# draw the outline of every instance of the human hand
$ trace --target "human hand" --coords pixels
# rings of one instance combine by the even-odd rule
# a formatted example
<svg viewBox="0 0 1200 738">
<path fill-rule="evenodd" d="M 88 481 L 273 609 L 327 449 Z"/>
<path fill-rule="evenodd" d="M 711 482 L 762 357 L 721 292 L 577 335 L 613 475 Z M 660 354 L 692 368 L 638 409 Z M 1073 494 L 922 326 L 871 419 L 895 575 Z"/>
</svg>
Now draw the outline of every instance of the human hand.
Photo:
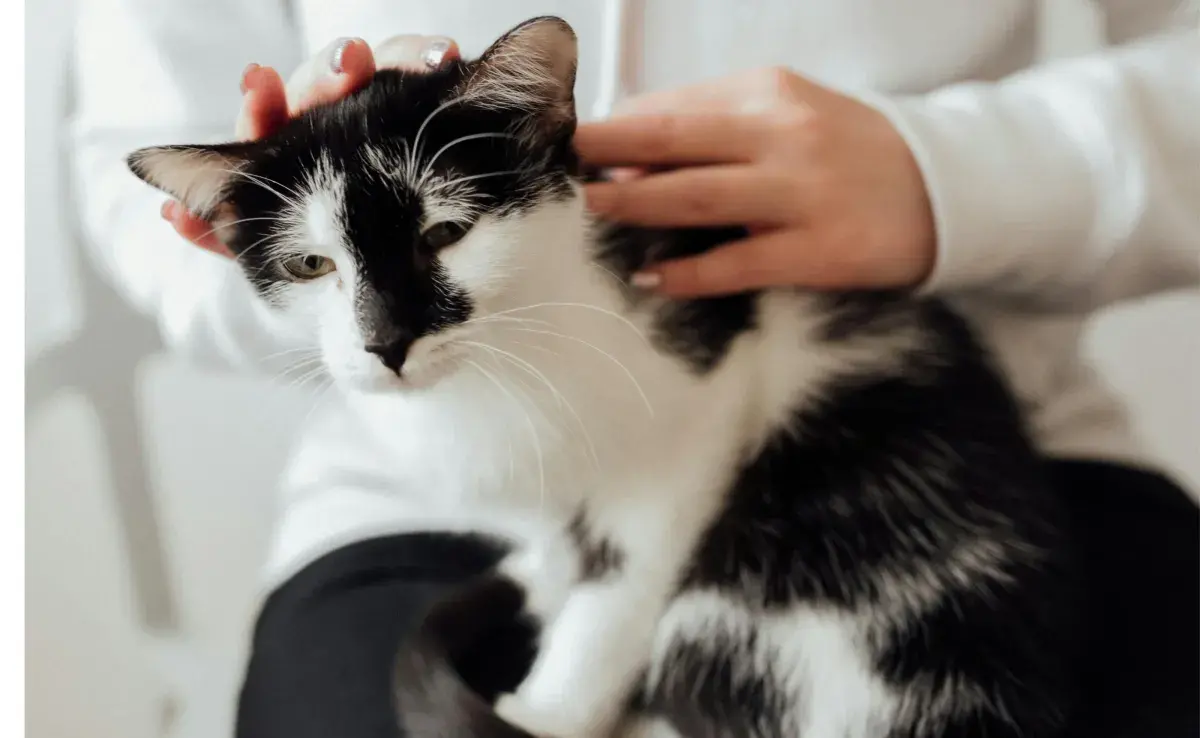
<svg viewBox="0 0 1200 738">
<path fill-rule="evenodd" d="M 633 98 L 619 107 L 613 120 L 579 125 L 574 144 L 588 164 L 620 168 L 615 181 L 586 185 L 588 208 L 605 218 L 633 224 L 672 227 L 741 225 L 749 228 L 750 236 L 699 256 L 656 264 L 634 276 L 635 285 L 679 297 L 729 293 L 762 287 L 794 285 L 816 288 L 888 288 L 916 286 L 931 273 L 935 256 L 935 227 L 924 180 L 908 146 L 886 118 L 873 108 L 784 70 L 769 68 L 691 87 Z"/>
<path fill-rule="evenodd" d="M 235 135 L 240 140 L 252 140 L 268 135 L 308 108 L 340 99 L 366 84 L 378 68 L 401 68 L 419 71 L 435 68 L 459 56 L 458 48 L 452 40 L 441 37 L 402 35 L 386 40 L 374 50 L 362 39 L 338 39 L 296 69 L 285 85 L 279 73 L 272 68 L 251 64 L 244 70 L 241 84 L 242 104 L 235 127 Z M 171 199 L 163 203 L 161 214 L 184 238 L 202 248 L 224 256 L 233 256 L 208 222 L 192 214 L 178 201 Z"/>
</svg>

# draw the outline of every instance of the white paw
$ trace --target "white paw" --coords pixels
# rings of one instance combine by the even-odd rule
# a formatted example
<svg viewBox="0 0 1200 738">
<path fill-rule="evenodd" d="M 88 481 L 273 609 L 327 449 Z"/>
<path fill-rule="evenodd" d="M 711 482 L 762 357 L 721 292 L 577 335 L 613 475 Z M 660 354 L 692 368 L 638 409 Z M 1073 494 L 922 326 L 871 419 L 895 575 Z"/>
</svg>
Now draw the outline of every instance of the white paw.
<svg viewBox="0 0 1200 738">
<path fill-rule="evenodd" d="M 600 735 L 599 731 L 589 730 L 587 723 L 564 709 L 547 709 L 535 706 L 516 694 L 505 694 L 498 699 L 495 704 L 496 713 L 507 722 L 533 735 L 542 738 L 593 738 Z"/>
<path fill-rule="evenodd" d="M 507 557 L 500 565 L 500 571 L 525 587 L 526 609 L 544 623 L 553 621 L 566 601 L 575 578 L 575 568 L 572 556 L 560 554 L 556 555 L 546 546 L 532 545 Z"/>
</svg>

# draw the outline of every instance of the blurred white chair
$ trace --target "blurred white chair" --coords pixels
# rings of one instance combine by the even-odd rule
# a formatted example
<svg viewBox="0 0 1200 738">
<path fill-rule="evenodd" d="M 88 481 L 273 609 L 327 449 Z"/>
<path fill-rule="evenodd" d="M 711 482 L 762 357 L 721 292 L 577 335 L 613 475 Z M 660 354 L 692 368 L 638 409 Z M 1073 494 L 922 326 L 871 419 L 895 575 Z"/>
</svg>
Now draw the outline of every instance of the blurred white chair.
<svg viewBox="0 0 1200 738">
<path fill-rule="evenodd" d="M 58 227 L 50 233 L 30 232 L 27 248 L 56 248 L 65 255 L 68 272 L 60 283 L 28 285 L 30 294 L 46 290 L 75 305 L 78 321 L 72 330 L 26 357 L 26 431 L 56 399 L 67 394 L 83 401 L 93 412 L 103 462 L 95 468 L 108 472 L 109 480 L 97 480 L 96 488 L 112 489 L 115 499 L 100 502 L 97 508 L 114 513 L 115 525 L 96 524 L 97 536 L 114 529 L 121 540 L 103 542 L 121 554 L 132 607 L 98 601 L 95 607 L 130 611 L 135 621 L 123 632 L 135 632 L 141 641 L 137 653 L 124 654 L 128 659 L 143 662 L 129 673 L 150 673 L 149 694 L 139 695 L 135 701 L 157 703 L 150 710 L 161 717 L 154 734 L 176 738 L 228 735 L 228 709 L 211 707 L 215 697 L 206 692 L 207 659 L 185 639 L 176 587 L 180 585 L 168 557 L 161 514 L 148 463 L 152 456 L 142 409 L 141 366 L 161 348 L 154 325 L 129 307 L 98 273 L 83 252 L 69 158 L 68 124 L 74 107 L 69 32 L 62 32 L 62 23 L 71 21 L 69 2 L 57 2 L 57 9 L 39 8 L 33 13 L 28 54 L 39 63 L 30 65 L 27 84 L 39 91 L 30 101 L 53 110 L 27 111 L 27 120 L 53 121 L 53 131 L 38 130 L 39 141 L 53 141 L 53 154 L 31 161 L 26 177 L 37 184 L 55 183 L 48 195 Z M 54 301 L 28 299 L 28 309 Z M 61 233 L 66 243 L 44 243 Z M 61 567 L 68 577 L 73 567 L 65 560 Z M 76 705 L 62 704 L 63 711 L 77 709 Z M 46 490 L 30 489 L 29 494 L 44 494 Z M 31 230 L 45 223 L 29 222 Z M 50 669 L 72 666 L 54 663 Z M 124 593 L 113 592 L 114 601 Z"/>
</svg>

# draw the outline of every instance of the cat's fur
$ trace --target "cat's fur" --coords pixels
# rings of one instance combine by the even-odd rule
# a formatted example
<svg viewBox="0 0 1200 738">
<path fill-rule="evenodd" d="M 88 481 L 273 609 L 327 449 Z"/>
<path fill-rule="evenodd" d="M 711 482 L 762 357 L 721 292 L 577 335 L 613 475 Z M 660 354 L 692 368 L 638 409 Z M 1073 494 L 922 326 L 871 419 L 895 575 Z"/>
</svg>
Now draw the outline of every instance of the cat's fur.
<svg viewBox="0 0 1200 738">
<path fill-rule="evenodd" d="M 1070 530 L 1023 429 L 1017 406 L 963 321 L 936 300 L 889 294 L 821 295 L 785 289 L 674 302 L 632 289 L 630 274 L 652 260 L 706 251 L 737 232 L 640 230 L 592 222 L 583 209 L 573 137 L 574 35 L 559 19 L 538 19 L 511 31 L 479 59 L 426 74 L 381 71 L 369 86 L 339 103 L 315 109 L 262 142 L 142 150 L 130 157 L 133 170 L 213 220 L 259 290 L 283 315 L 313 321 L 331 374 L 395 442 L 396 462 L 431 528 L 465 528 L 511 540 L 514 550 L 495 574 L 434 612 L 422 633 L 398 656 L 396 689 L 401 718 L 415 736 L 597 736 L 619 727 L 647 736 L 1052 736 L 1072 708 L 1071 641 L 1076 614 Z M 486 616 L 521 609 L 542 625 L 539 654 L 522 686 L 492 708 L 467 690 L 446 661 Z M 331 272 L 306 282 L 292 278 L 281 264 L 309 255 Z M 469 227 L 463 239 L 440 250 L 429 239 L 446 220 Z"/>
</svg>

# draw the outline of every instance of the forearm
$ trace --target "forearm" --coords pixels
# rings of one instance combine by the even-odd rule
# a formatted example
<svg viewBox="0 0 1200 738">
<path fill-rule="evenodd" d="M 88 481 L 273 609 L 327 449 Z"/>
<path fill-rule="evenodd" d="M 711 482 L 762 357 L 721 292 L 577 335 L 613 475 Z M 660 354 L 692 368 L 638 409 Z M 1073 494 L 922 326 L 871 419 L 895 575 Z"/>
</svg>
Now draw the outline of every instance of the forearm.
<svg viewBox="0 0 1200 738">
<path fill-rule="evenodd" d="M 1194 133 L 1200 114 L 1200 32 L 1175 31 L 1092 55 L 1040 67 L 995 84 L 960 84 L 916 99 L 880 101 L 880 106 L 910 143 L 925 177 L 934 211 L 938 245 L 937 264 L 925 289 L 938 292 L 979 291 L 1043 308 L 1082 311 L 1125 299 L 1200 283 L 1200 139 Z"/>
</svg>

